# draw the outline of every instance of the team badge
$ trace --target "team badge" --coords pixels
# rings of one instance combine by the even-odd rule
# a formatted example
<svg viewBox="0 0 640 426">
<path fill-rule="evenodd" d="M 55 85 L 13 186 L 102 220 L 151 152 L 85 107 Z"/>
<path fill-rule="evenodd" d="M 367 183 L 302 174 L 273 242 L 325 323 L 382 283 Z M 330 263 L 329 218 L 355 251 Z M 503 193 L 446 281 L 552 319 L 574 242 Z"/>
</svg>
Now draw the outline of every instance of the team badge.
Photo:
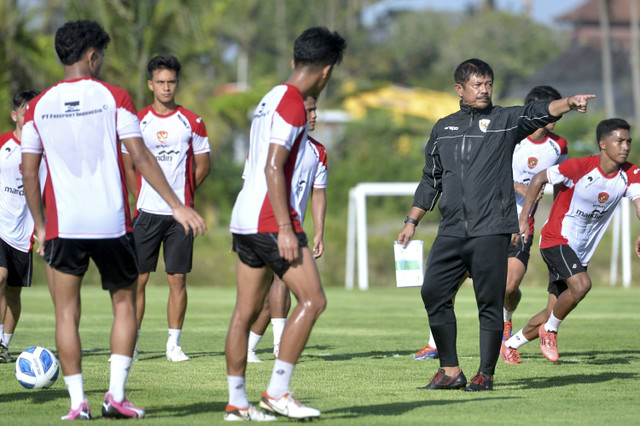
<svg viewBox="0 0 640 426">
<path fill-rule="evenodd" d="M 167 141 L 168 137 L 168 132 L 166 131 L 158 131 L 157 134 L 157 139 L 158 139 L 160 143 L 164 143 Z"/>
<path fill-rule="evenodd" d="M 529 157 L 527 161 L 527 164 L 530 169 L 531 169 L 535 168 L 538 163 L 538 159 L 534 157 Z"/>
<path fill-rule="evenodd" d="M 483 119 L 479 121 L 479 126 L 480 130 L 484 133 L 486 133 L 487 130 L 490 123 L 490 120 L 488 119 Z"/>
<path fill-rule="evenodd" d="M 609 198 L 609 194 L 605 192 L 602 192 L 598 194 L 598 201 L 601 203 L 605 203 Z"/>
</svg>

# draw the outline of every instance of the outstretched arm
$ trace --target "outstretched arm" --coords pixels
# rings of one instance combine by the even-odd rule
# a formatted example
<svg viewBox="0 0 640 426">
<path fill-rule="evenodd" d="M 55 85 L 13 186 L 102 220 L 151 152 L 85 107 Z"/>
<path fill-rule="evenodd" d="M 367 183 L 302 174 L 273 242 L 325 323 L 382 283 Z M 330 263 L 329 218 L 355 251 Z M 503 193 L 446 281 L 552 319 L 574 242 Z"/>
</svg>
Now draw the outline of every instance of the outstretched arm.
<svg viewBox="0 0 640 426">
<path fill-rule="evenodd" d="M 589 99 L 593 99 L 597 96 L 589 93 L 584 95 L 575 95 L 565 98 L 558 100 L 552 101 L 549 105 L 549 111 L 554 117 L 558 117 L 572 110 L 574 110 L 582 113 L 586 112 Z"/>
</svg>

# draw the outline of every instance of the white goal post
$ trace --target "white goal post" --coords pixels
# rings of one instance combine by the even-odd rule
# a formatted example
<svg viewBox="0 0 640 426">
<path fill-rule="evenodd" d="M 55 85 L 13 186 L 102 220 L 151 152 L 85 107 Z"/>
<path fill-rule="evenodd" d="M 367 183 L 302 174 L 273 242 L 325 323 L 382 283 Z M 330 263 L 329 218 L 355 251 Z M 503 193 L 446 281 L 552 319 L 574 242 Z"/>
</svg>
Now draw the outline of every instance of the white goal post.
<svg viewBox="0 0 640 426">
<path fill-rule="evenodd" d="M 345 289 L 353 289 L 354 285 L 356 262 L 357 253 L 358 287 L 362 291 L 369 289 L 368 265 L 366 196 L 401 196 L 414 195 L 418 183 L 361 183 L 350 189 L 349 196 L 345 281 Z M 622 247 L 622 281 L 624 287 L 629 287 L 631 280 L 631 264 L 629 211 L 630 201 L 625 197 L 616 209 L 612 226 L 613 237 L 610 270 L 610 282 L 612 286 L 616 285 L 619 251 Z M 548 184 L 545 193 L 553 194 L 553 188 Z"/>
</svg>

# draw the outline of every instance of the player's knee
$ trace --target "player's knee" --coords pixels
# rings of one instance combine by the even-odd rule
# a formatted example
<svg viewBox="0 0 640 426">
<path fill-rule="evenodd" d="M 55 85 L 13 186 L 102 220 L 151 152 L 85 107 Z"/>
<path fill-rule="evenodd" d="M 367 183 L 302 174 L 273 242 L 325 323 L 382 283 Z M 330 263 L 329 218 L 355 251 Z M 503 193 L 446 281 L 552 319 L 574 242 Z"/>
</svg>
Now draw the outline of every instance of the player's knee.
<svg viewBox="0 0 640 426">
<path fill-rule="evenodd" d="M 8 305 L 12 306 L 16 306 L 20 304 L 21 302 L 21 287 L 7 287 L 5 295 L 6 295 L 6 301 Z"/>
<path fill-rule="evenodd" d="M 591 289 L 592 285 L 591 281 L 588 279 L 584 279 L 586 280 L 581 280 L 575 285 L 572 293 L 574 294 L 574 298 L 575 298 L 577 302 L 581 301 Z"/>
<path fill-rule="evenodd" d="M 305 311 L 309 312 L 315 319 L 325 310 L 327 302 L 326 298 L 323 293 L 315 296 L 304 301 L 300 302 Z"/>
</svg>

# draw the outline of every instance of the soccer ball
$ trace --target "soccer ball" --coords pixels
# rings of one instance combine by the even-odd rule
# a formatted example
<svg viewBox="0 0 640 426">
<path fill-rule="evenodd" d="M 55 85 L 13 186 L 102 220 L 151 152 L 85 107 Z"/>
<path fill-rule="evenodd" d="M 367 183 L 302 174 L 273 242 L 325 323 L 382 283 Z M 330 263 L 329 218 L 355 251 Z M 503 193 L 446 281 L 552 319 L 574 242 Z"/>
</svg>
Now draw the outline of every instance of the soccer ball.
<svg viewBox="0 0 640 426">
<path fill-rule="evenodd" d="M 22 352 L 15 362 L 15 372 L 18 382 L 24 387 L 28 389 L 38 389 L 50 387 L 57 379 L 59 372 L 59 366 L 58 361 L 54 354 L 48 349 L 38 346 L 33 346 Z"/>
</svg>

